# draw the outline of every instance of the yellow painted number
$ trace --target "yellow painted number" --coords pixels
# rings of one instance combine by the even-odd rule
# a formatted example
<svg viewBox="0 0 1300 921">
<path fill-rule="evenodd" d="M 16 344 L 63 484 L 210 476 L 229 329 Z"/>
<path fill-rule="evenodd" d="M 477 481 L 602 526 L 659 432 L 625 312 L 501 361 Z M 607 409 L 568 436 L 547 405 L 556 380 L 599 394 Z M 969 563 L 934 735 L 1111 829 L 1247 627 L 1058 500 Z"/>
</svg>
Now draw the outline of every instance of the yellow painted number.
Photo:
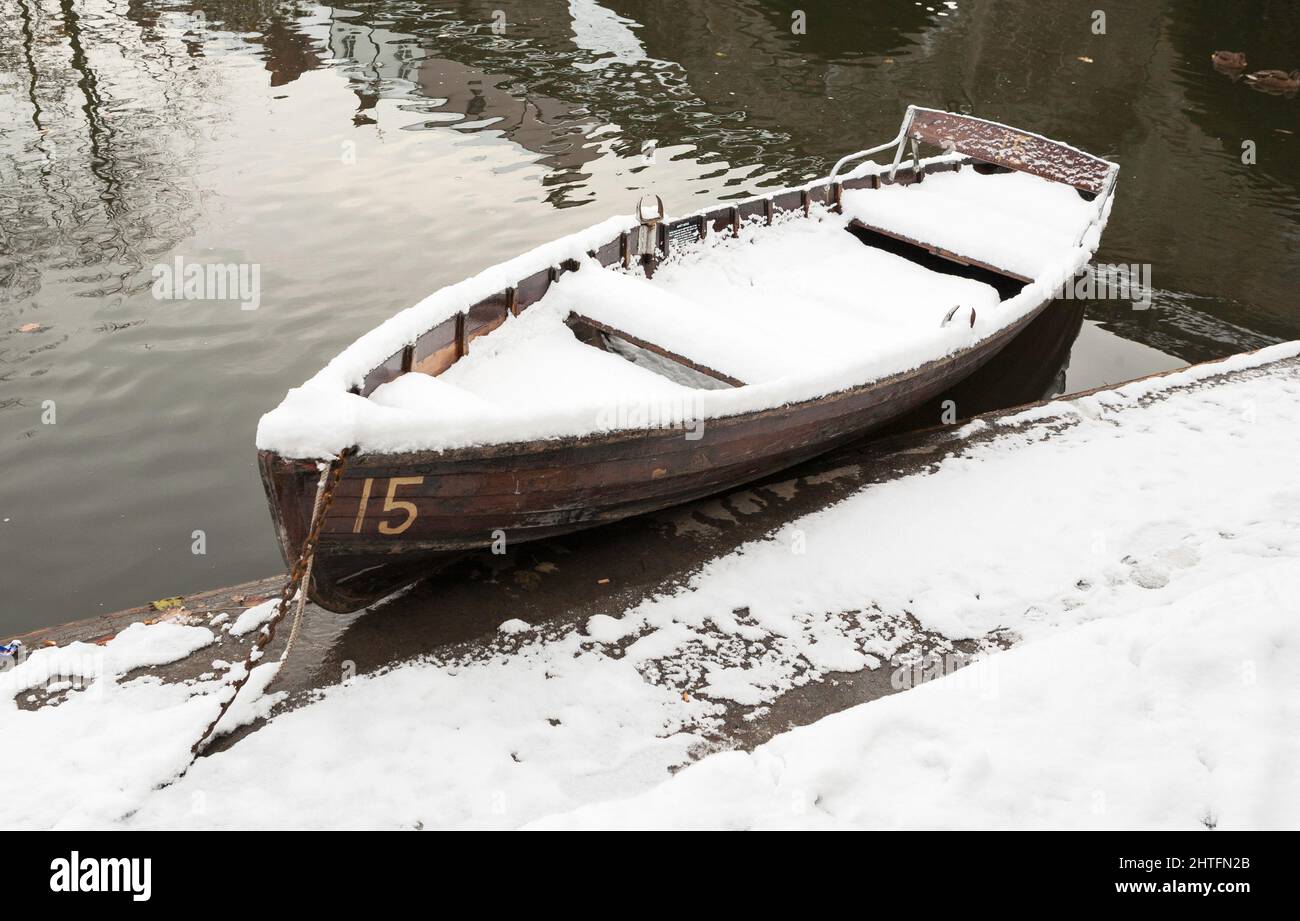
<svg viewBox="0 0 1300 921">
<path fill-rule="evenodd" d="M 424 480 L 424 476 L 390 478 L 387 494 L 385 498 L 383 510 L 387 512 L 402 510 L 406 513 L 406 519 L 399 524 L 393 525 L 387 522 L 380 522 L 378 528 L 380 533 L 388 535 L 397 535 L 406 531 L 415 520 L 418 513 L 415 503 L 395 499 L 396 490 L 402 486 L 412 486 L 422 484 Z"/>
<path fill-rule="evenodd" d="M 423 484 L 424 476 L 390 478 L 383 506 L 383 512 L 405 512 L 405 517 L 400 523 L 394 524 L 384 521 L 379 522 L 378 529 L 381 534 L 390 535 L 399 535 L 406 531 L 417 518 L 418 512 L 416 505 L 411 501 L 396 499 L 397 490 L 404 486 L 413 486 Z M 373 486 L 373 478 L 367 478 L 364 483 L 358 510 L 352 533 L 360 533 L 365 520 L 366 509 Z"/>
</svg>

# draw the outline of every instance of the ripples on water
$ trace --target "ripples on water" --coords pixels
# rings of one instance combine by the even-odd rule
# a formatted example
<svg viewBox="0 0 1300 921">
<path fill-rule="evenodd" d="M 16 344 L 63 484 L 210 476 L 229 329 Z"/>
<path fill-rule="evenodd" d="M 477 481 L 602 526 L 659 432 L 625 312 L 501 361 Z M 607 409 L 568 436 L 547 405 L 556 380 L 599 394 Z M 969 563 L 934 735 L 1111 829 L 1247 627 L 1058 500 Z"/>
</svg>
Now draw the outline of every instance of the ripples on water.
<svg viewBox="0 0 1300 921">
<path fill-rule="evenodd" d="M 1220 4 L 1139 2 L 1109 12 L 1108 35 L 1092 36 L 1087 12 L 1065 2 L 838 4 L 828 2 L 523 0 L 442 4 L 384 0 L 335 9 L 306 3 L 0 0 L 0 517 L 0 634 L 269 573 L 279 564 L 252 459 L 257 416 L 359 334 L 436 287 L 630 206 L 642 189 L 654 189 L 678 212 L 821 174 L 838 155 L 891 137 L 907 102 L 973 112 L 1067 139 L 1123 163 L 1119 199 L 1101 258 L 1154 264 L 1154 308 L 1094 303 L 1072 362 L 1072 387 L 1300 336 L 1296 307 L 1300 205 L 1297 99 L 1259 95 L 1209 69 L 1211 50 L 1246 50 L 1253 67 L 1299 67 L 1300 15 L 1293 3 Z M 263 304 L 254 312 L 227 301 L 155 301 L 150 292 L 152 266 L 174 260 L 260 264 Z M 1240 164 L 1242 139 L 1257 142 L 1259 163 Z M 790 32 L 793 10 L 807 12 L 807 35 Z M 193 531 L 206 532 L 207 555 L 190 553 Z M 505 12 L 504 33 L 493 31 L 495 10 Z M 51 400 L 57 424 L 41 424 Z"/>
</svg>

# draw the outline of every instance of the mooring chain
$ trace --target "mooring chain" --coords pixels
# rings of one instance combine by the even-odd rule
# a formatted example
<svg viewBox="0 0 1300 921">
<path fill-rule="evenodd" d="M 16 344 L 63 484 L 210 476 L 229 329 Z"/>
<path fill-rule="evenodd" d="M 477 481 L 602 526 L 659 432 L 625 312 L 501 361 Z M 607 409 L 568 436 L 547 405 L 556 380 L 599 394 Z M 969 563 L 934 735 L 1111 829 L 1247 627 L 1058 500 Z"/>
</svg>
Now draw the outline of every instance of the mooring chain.
<svg viewBox="0 0 1300 921">
<path fill-rule="evenodd" d="M 322 473 L 318 484 L 311 523 L 299 555 L 282 590 L 275 613 L 260 629 L 245 660 L 243 674 L 233 683 L 233 691 L 223 703 L 218 713 L 191 748 L 192 762 L 251 677 L 254 665 L 261 657 L 262 652 L 273 641 L 278 623 L 283 619 L 295 597 L 301 592 L 289 643 L 280 661 L 283 662 L 295 640 L 305 605 L 309 579 L 321 529 L 335 490 L 342 477 L 345 464 L 353 449 L 349 449 L 340 453 Z"/>
</svg>

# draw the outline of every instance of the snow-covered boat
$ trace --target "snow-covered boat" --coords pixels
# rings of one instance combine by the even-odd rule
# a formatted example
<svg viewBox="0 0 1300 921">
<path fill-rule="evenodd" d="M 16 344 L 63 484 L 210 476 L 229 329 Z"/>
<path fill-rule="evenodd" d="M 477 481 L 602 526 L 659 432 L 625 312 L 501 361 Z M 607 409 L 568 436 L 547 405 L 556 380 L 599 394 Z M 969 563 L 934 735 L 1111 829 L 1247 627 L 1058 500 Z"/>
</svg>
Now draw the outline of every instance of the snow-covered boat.
<svg viewBox="0 0 1300 921">
<path fill-rule="evenodd" d="M 420 577 L 454 554 L 557 535 L 681 503 L 767 475 L 860 436 L 937 396 L 987 362 L 1037 316 L 1096 250 L 1111 206 L 1118 166 L 1060 142 L 973 117 L 910 106 L 893 141 L 841 159 L 826 179 L 668 221 L 657 198 L 643 199 L 634 216 L 609 220 L 442 289 L 363 336 L 261 420 L 257 436 L 262 475 L 283 553 L 293 563 L 309 531 L 322 461 L 348 453 L 320 530 L 308 594 L 327 610 L 353 611 Z M 920 143 L 942 147 L 941 155 L 921 159 Z M 864 159 L 892 148 L 892 163 Z"/>
</svg>

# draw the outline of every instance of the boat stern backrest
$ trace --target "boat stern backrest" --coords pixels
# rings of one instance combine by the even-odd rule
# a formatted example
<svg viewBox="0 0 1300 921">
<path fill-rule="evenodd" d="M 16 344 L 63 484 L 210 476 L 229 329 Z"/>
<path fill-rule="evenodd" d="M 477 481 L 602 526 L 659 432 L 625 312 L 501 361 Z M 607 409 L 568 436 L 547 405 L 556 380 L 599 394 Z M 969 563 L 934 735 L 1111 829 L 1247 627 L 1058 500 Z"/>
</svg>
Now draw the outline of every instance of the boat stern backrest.
<svg viewBox="0 0 1300 921">
<path fill-rule="evenodd" d="M 843 158 L 832 172 L 832 180 L 846 162 L 896 147 L 892 166 L 885 170 L 878 164 L 862 167 L 880 176 L 870 191 L 850 191 L 843 194 L 843 208 L 861 228 L 909 242 L 961 263 L 979 266 L 1024 282 L 1033 281 L 1087 239 L 1088 232 L 1103 219 L 1119 169 L 1117 164 L 1058 141 L 995 122 L 965 115 L 912 106 L 907 111 L 897 137 L 887 144 Z M 916 149 L 921 142 L 999 169 L 1006 175 L 984 175 L 977 181 L 969 174 L 928 172 Z M 893 182 L 907 146 L 911 148 L 910 174 L 905 188 Z"/>
<path fill-rule="evenodd" d="M 1106 191 L 1118 170 L 1118 165 L 1060 142 L 984 119 L 937 110 L 912 107 L 904 124 L 904 135 L 914 141 L 928 143 L 990 163 L 1064 184 L 1093 195 L 1099 195 Z"/>
</svg>

